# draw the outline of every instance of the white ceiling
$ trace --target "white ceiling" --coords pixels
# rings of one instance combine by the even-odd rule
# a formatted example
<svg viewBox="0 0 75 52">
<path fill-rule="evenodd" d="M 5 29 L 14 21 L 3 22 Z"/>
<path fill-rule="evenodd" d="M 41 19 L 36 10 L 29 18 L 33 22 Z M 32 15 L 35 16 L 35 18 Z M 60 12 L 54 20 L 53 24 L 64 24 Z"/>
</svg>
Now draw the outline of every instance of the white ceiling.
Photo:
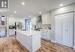
<svg viewBox="0 0 75 52">
<path fill-rule="evenodd" d="M 64 6 L 72 3 L 75 2 L 75 0 L 9 0 L 9 10 L 5 12 L 0 12 L 1 15 L 13 15 L 19 17 L 25 17 L 30 16 L 39 15 L 40 10 L 42 13 L 46 13 L 45 12 L 55 8 L 58 8 L 59 6 L 59 4 L 63 3 L 64 5 Z M 23 6 L 22 7 L 21 2 L 25 2 L 25 6 Z M 14 14 L 14 12 L 15 11 L 18 13 Z"/>
</svg>

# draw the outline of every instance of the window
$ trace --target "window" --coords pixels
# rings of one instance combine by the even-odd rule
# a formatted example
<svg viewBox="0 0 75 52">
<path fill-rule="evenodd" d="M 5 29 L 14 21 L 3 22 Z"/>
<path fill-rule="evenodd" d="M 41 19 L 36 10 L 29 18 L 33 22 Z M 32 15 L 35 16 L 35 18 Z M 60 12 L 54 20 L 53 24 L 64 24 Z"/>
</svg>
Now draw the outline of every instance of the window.
<svg viewBox="0 0 75 52">
<path fill-rule="evenodd" d="M 25 19 L 25 30 L 27 31 L 31 30 L 31 20 L 29 19 Z"/>
</svg>

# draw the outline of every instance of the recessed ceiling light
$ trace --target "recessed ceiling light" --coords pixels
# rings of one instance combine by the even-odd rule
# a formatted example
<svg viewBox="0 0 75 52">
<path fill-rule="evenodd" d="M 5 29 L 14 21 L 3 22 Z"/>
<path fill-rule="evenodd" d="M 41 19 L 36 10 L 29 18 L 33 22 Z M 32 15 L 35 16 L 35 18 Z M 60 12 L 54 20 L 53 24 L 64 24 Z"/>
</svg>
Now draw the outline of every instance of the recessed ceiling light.
<svg viewBox="0 0 75 52">
<path fill-rule="evenodd" d="M 39 14 L 42 14 L 42 12 L 39 12 Z"/>
<path fill-rule="evenodd" d="M 16 14 L 16 11 L 13 12 Z"/>
<path fill-rule="evenodd" d="M 21 5 L 25 5 L 25 2 L 21 2 Z"/>
<path fill-rule="evenodd" d="M 63 4 L 58 5 L 61 6 L 63 6 Z"/>
</svg>

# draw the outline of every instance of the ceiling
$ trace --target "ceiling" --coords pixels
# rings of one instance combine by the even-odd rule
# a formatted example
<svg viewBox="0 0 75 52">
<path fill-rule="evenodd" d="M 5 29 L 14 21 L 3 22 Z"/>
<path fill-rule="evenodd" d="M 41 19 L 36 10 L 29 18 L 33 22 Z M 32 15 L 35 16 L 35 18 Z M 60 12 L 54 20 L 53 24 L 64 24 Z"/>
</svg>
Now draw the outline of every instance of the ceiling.
<svg viewBox="0 0 75 52">
<path fill-rule="evenodd" d="M 57 8 L 58 8 L 61 3 L 65 4 L 64 5 L 64 6 L 72 3 L 75 2 L 75 0 L 9 0 L 9 7 L 8 11 L 3 12 L 5 11 L 0 12 L 1 15 L 9 15 L 7 16 L 12 15 L 18 17 L 23 17 L 34 16 L 39 15 L 39 11 L 40 12 L 44 13 L 52 9 Z M 20 2 L 25 2 L 25 5 L 24 6 L 20 4 L 22 3 Z M 16 14 L 14 14 L 14 11 L 16 11 Z"/>
</svg>

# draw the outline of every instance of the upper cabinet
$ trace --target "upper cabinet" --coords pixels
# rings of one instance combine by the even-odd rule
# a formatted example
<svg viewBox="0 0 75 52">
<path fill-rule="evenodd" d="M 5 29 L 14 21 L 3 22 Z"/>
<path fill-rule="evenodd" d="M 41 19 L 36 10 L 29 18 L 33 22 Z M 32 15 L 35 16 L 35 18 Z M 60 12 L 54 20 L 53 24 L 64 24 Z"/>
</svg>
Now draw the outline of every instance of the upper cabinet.
<svg viewBox="0 0 75 52">
<path fill-rule="evenodd" d="M 48 14 L 43 14 L 42 17 L 42 24 L 51 24 L 51 20 L 50 13 L 46 13 Z"/>
</svg>

